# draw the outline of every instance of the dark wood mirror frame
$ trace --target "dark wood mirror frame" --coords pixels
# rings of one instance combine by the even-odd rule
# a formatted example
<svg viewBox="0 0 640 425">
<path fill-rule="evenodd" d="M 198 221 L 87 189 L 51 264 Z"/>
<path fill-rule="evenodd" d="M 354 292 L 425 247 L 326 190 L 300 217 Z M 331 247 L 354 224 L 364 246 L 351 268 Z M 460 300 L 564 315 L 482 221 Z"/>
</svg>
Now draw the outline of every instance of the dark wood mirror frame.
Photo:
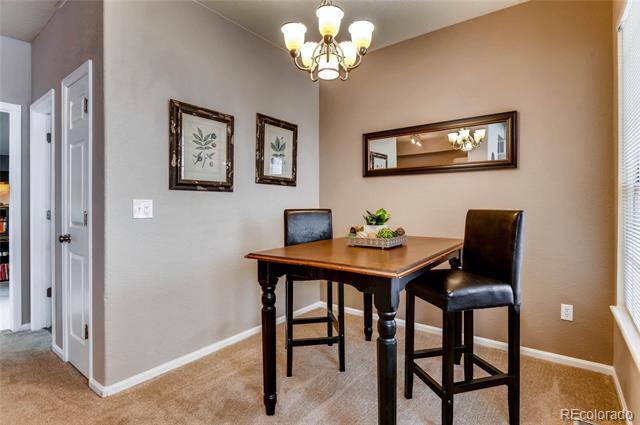
<svg viewBox="0 0 640 425">
<path fill-rule="evenodd" d="M 507 168 L 517 168 L 517 111 L 506 112 L 474 117 L 388 130 L 368 133 L 363 134 L 363 177 L 387 176 L 392 175 L 437 173 L 500 169 Z M 369 149 L 370 141 L 381 138 L 405 136 L 419 133 L 423 133 L 490 124 L 500 122 L 506 122 L 506 132 L 508 136 L 506 154 L 506 159 L 502 160 L 478 161 L 473 162 L 401 168 L 369 169 L 370 160 Z"/>
</svg>

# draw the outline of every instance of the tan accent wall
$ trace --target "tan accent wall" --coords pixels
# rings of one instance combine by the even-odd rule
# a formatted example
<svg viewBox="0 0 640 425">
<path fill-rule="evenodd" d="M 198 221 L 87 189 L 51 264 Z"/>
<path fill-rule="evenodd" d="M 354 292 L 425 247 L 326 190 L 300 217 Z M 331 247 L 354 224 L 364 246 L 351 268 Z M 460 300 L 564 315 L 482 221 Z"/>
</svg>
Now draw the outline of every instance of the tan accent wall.
<svg viewBox="0 0 640 425">
<path fill-rule="evenodd" d="M 611 2 L 527 2 L 370 53 L 348 81 L 321 83 L 320 97 L 320 206 L 333 208 L 335 235 L 346 233 L 350 225 L 360 222 L 363 210 L 384 207 L 391 210 L 393 226 L 402 225 L 412 235 L 462 237 L 466 210 L 473 208 L 518 208 L 527 211 L 523 273 L 522 345 L 606 364 L 612 364 L 612 317 L 608 306 L 614 302 L 614 222 L 612 126 L 613 120 Z M 362 133 L 513 110 L 519 110 L 519 169 L 374 178 L 362 178 Z M 506 312 L 495 310 L 478 312 L 477 335 L 506 341 Z M 439 311 L 420 302 L 417 321 L 440 326 Z M 560 303 L 574 304 L 574 322 L 560 321 Z M 361 308 L 361 295 L 350 289 L 346 305 Z M 399 317 L 405 316 L 402 300 Z"/>
</svg>

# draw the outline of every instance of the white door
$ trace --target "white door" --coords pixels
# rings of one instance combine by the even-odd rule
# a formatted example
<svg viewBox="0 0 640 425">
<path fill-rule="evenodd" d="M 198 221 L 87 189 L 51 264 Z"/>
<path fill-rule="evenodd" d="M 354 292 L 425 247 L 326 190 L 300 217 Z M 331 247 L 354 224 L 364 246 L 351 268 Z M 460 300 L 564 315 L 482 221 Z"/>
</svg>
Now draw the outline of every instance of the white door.
<svg viewBox="0 0 640 425">
<path fill-rule="evenodd" d="M 91 128 L 91 94 L 90 85 L 91 65 L 90 60 L 65 79 L 62 84 L 62 205 L 62 234 L 58 237 L 62 247 L 62 277 L 66 303 L 65 315 L 66 339 L 65 343 L 69 361 L 82 373 L 89 378 L 90 370 L 91 290 L 90 271 L 90 235 L 88 223 L 90 200 L 90 166 Z"/>
<path fill-rule="evenodd" d="M 54 91 L 52 89 L 31 105 L 30 112 L 30 235 L 31 322 L 31 331 L 52 326 L 52 292 L 53 288 L 52 259 L 52 207 L 51 203 L 52 185 L 52 147 L 53 139 L 52 120 L 54 104 Z"/>
</svg>

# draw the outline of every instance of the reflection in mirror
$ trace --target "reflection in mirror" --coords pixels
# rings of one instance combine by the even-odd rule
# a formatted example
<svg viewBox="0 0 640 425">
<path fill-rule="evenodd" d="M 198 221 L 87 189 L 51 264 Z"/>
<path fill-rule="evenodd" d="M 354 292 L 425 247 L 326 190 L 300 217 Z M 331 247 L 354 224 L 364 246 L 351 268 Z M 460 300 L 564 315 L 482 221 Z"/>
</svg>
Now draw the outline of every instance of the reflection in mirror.
<svg viewBox="0 0 640 425">
<path fill-rule="evenodd" d="M 505 118 L 505 114 L 496 114 L 497 121 L 489 122 L 476 118 L 445 123 L 372 133 L 365 135 L 365 147 L 367 154 L 367 168 L 364 175 L 395 174 L 406 172 L 456 171 L 462 168 L 482 168 L 515 167 L 515 147 L 514 135 L 515 113 L 508 113 L 514 115 Z"/>
</svg>

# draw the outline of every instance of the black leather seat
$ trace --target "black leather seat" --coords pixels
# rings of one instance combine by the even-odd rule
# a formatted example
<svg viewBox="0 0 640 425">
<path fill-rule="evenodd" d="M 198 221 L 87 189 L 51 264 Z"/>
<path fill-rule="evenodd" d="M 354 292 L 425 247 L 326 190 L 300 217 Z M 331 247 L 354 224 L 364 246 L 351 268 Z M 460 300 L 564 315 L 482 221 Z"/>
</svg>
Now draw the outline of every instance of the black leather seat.
<svg viewBox="0 0 640 425">
<path fill-rule="evenodd" d="M 432 270 L 408 284 L 407 289 L 405 360 L 405 398 L 412 398 L 414 373 L 442 399 L 442 424 L 453 424 L 453 394 L 501 385 L 508 386 L 509 418 L 510 425 L 519 424 L 519 348 L 520 342 L 519 319 L 521 299 L 520 294 L 520 276 L 524 211 L 471 210 L 467 213 L 462 264 L 455 264 L 453 270 Z M 473 310 L 508 306 L 508 372 L 504 373 L 473 353 Z M 442 309 L 443 313 L 443 348 L 414 350 L 415 302 L 416 296 Z M 443 360 L 441 385 L 415 363 L 416 359 L 426 358 L 441 355 Z M 458 364 L 464 355 L 464 381 L 454 382 L 454 364 Z M 478 366 L 491 376 L 473 379 L 473 366 Z M 464 317 L 464 345 L 460 340 L 463 313 Z"/>
<path fill-rule="evenodd" d="M 345 371 L 344 324 L 344 283 L 338 283 L 338 318 L 333 313 L 333 285 L 331 281 L 327 281 L 327 315 L 322 317 L 293 318 L 293 281 L 303 281 L 314 280 L 302 276 L 288 275 L 286 279 L 286 337 L 287 359 L 287 376 L 292 376 L 292 369 L 293 347 L 297 346 L 318 345 L 332 345 L 337 342 L 339 346 L 339 371 Z M 284 232 L 285 246 L 324 240 L 333 239 L 332 218 L 331 209 L 286 209 L 284 213 Z M 299 339 L 293 339 L 293 325 L 327 322 L 327 337 Z M 365 318 L 365 337 L 370 342 L 372 333 L 372 294 L 364 294 Z M 333 335 L 334 326 L 338 333 L 337 337 Z"/>
<path fill-rule="evenodd" d="M 430 272 L 428 277 L 429 281 L 428 285 L 416 283 L 412 285 L 411 289 L 416 296 L 431 303 L 444 310 L 451 311 L 458 311 L 513 305 L 513 292 L 511 284 L 477 274 L 465 272 L 461 270 L 435 270 Z"/>
</svg>

